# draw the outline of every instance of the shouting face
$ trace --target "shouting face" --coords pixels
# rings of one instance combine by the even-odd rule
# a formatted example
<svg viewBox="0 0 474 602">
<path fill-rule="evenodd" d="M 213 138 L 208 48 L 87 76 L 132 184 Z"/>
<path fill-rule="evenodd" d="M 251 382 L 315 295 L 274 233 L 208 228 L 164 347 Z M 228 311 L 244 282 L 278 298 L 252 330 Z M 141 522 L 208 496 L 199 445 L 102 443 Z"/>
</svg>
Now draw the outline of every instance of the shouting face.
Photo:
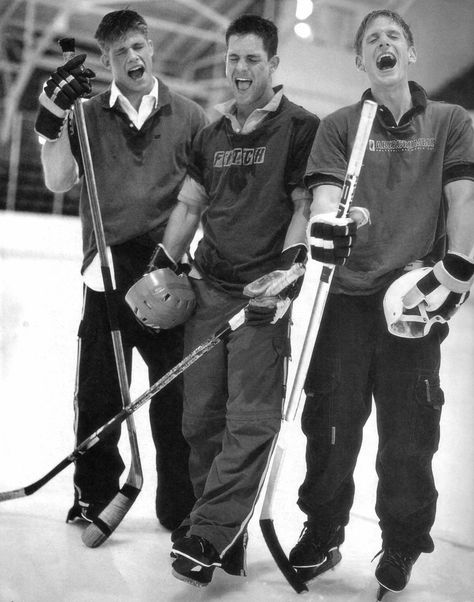
<svg viewBox="0 0 474 602">
<path fill-rule="evenodd" d="M 238 113 L 247 117 L 254 109 L 264 107 L 273 96 L 272 83 L 272 75 L 279 62 L 278 56 L 268 57 L 261 38 L 254 34 L 233 35 L 229 38 L 226 56 L 226 76 L 237 104 Z"/>
<path fill-rule="evenodd" d="M 116 84 L 123 94 L 129 99 L 140 98 L 151 91 L 153 84 L 152 62 L 153 52 L 153 44 L 142 33 L 132 30 L 123 37 L 108 44 L 102 56 L 102 62 L 111 72 Z"/>
<path fill-rule="evenodd" d="M 361 70 L 366 71 L 372 86 L 388 86 L 406 82 L 408 78 L 408 64 L 416 62 L 416 53 L 414 47 L 409 45 L 402 28 L 390 18 L 381 16 L 369 23 L 362 40 L 362 53 L 356 57 L 357 67 Z"/>
</svg>

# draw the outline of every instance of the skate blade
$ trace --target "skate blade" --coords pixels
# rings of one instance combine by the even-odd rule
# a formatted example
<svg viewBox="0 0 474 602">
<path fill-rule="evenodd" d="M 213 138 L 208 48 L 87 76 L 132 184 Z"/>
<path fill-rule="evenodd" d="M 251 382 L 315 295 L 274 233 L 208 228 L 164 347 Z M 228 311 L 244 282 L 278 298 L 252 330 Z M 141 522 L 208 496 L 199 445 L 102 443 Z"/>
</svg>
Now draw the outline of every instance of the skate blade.
<svg viewBox="0 0 474 602">
<path fill-rule="evenodd" d="M 334 549 L 329 552 L 326 560 L 322 562 L 319 566 L 315 567 L 307 568 L 303 568 L 293 567 L 296 571 L 300 578 L 306 583 L 311 581 L 321 574 L 329 570 L 334 568 L 342 559 L 342 555 L 338 549 Z"/>
<path fill-rule="evenodd" d="M 179 580 L 194 586 L 198 588 L 202 588 L 207 587 L 208 583 L 203 583 L 190 577 L 183 575 L 179 573 L 174 569 L 172 569 L 172 575 Z"/>
</svg>

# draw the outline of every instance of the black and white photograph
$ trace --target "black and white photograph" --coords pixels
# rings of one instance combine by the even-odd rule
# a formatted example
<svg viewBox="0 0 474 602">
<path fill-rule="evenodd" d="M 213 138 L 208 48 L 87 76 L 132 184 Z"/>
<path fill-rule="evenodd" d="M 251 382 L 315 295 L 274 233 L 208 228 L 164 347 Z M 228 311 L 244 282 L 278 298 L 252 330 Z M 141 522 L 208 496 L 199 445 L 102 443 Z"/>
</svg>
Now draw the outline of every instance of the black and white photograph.
<svg viewBox="0 0 474 602">
<path fill-rule="evenodd" d="M 463 0 L 0 0 L 0 463 L 0 602 L 285 602 L 302 599 L 325 602 L 474 602 L 474 295 L 474 2 Z"/>
</svg>

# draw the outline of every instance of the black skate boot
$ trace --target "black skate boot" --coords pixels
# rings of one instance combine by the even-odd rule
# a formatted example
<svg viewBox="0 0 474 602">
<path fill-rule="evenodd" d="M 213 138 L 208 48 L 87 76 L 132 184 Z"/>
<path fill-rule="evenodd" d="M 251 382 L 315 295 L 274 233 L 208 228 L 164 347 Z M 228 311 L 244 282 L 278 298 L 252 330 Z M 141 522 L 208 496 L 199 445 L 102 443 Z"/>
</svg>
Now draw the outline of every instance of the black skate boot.
<svg viewBox="0 0 474 602">
<path fill-rule="evenodd" d="M 290 551 L 289 560 L 293 567 L 304 582 L 308 582 L 322 573 L 334 567 L 342 558 L 339 547 L 344 541 L 344 527 L 340 526 L 335 527 L 324 532 L 317 528 L 315 523 L 310 521 L 306 521 L 298 541 L 294 548 Z"/>
<path fill-rule="evenodd" d="M 69 510 L 66 519 L 66 523 L 79 521 L 80 522 L 89 523 L 94 522 L 101 512 L 107 506 L 107 502 L 96 502 L 92 503 L 84 502 L 81 500 L 77 500 Z"/>
<path fill-rule="evenodd" d="M 215 568 L 221 566 L 221 560 L 219 554 L 212 544 L 205 539 L 195 535 L 189 535 L 181 538 L 174 543 L 171 555 L 176 558 L 172 564 L 172 573 L 174 577 L 197 587 L 205 587 L 210 583 Z"/>
<path fill-rule="evenodd" d="M 420 552 L 390 548 L 382 549 L 377 555 L 382 554 L 374 574 L 380 586 L 377 595 L 377 600 L 381 600 L 388 591 L 399 592 L 405 588 L 410 578 L 412 567 L 420 555 Z"/>
</svg>

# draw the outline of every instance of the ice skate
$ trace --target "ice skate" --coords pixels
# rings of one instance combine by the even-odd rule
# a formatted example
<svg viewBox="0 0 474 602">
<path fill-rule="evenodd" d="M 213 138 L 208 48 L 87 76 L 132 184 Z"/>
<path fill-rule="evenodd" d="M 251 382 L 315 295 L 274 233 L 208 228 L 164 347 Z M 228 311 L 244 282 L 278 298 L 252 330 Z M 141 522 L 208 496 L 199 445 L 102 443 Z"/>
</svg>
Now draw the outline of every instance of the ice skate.
<svg viewBox="0 0 474 602">
<path fill-rule="evenodd" d="M 215 568 L 221 566 L 221 560 L 218 553 L 212 544 L 202 537 L 191 535 L 177 540 L 174 544 L 172 550 L 172 555 L 175 559 L 172 564 L 172 573 L 174 577 L 197 587 L 205 587 L 210 583 Z"/>
<path fill-rule="evenodd" d="M 419 552 L 415 552 L 407 550 L 401 550 L 393 548 L 387 548 L 380 552 L 382 555 L 375 571 L 375 575 L 379 585 L 377 596 L 378 601 L 382 600 L 387 592 L 400 592 L 405 588 L 409 581 L 413 565 L 419 556 Z"/>
<path fill-rule="evenodd" d="M 342 557 L 338 547 L 344 542 L 344 528 L 340 526 L 328 531 L 323 535 L 318 531 L 313 523 L 307 520 L 297 543 L 290 553 L 289 560 L 293 567 L 304 582 L 310 581 L 322 573 L 332 568 L 339 563 Z"/>
</svg>

